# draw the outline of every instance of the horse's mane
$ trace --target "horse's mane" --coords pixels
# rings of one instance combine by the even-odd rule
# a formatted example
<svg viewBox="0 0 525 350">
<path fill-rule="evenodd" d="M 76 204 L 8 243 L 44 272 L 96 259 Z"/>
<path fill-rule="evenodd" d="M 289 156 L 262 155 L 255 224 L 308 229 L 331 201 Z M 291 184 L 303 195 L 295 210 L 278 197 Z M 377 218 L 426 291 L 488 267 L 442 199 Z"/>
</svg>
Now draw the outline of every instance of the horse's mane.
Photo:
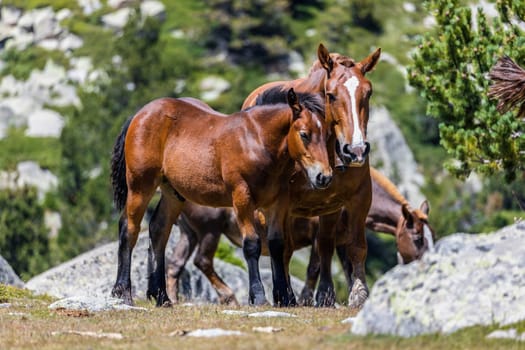
<svg viewBox="0 0 525 350">
<path fill-rule="evenodd" d="M 334 62 L 349 68 L 355 65 L 356 63 L 353 59 L 343 55 L 336 53 L 331 53 L 330 56 Z M 314 72 L 318 70 L 323 68 L 319 60 L 316 60 L 310 69 L 309 74 L 310 75 Z"/>
<path fill-rule="evenodd" d="M 283 88 L 282 84 L 269 89 L 258 95 L 255 104 L 256 106 L 265 105 L 279 104 L 283 103 L 287 104 L 287 90 Z M 322 98 L 319 94 L 307 93 L 296 92 L 296 94 L 301 105 L 302 105 L 309 110 L 317 114 L 324 116 L 325 114 L 324 102 Z"/>
</svg>

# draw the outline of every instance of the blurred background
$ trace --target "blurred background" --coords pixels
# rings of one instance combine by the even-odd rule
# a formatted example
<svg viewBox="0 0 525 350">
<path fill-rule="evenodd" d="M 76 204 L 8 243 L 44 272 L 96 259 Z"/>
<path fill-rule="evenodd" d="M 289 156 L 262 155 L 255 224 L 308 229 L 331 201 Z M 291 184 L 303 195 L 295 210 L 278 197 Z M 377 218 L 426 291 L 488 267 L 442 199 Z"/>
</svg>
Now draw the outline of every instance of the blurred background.
<svg viewBox="0 0 525 350">
<path fill-rule="evenodd" d="M 381 61 L 368 77 L 373 84 L 372 109 L 368 133 L 372 141 L 371 162 L 396 184 L 415 208 L 426 198 L 430 204 L 430 222 L 439 238 L 455 232 L 486 233 L 521 219 L 524 194 L 522 125 L 512 110 L 504 115 L 497 114 L 494 102 L 485 96 L 490 82 L 486 75 L 499 56 L 507 54 L 522 66 L 525 62 L 524 27 L 525 5 L 506 1 L 302 0 L 214 0 L 136 1 L 114 0 L 2 0 L 0 17 L 0 252 L 24 281 L 87 250 L 117 239 L 116 223 L 120 214 L 113 209 L 108 165 L 114 141 L 124 121 L 152 98 L 190 96 L 201 99 L 223 114 L 238 111 L 246 95 L 265 82 L 306 76 L 321 42 L 330 50 L 361 60 L 378 47 L 382 48 Z M 371 282 L 396 263 L 394 237 L 370 232 L 367 271 Z M 219 246 L 221 258 L 242 264 L 226 240 Z M 295 259 L 292 273 L 304 278 L 305 260 Z"/>
</svg>

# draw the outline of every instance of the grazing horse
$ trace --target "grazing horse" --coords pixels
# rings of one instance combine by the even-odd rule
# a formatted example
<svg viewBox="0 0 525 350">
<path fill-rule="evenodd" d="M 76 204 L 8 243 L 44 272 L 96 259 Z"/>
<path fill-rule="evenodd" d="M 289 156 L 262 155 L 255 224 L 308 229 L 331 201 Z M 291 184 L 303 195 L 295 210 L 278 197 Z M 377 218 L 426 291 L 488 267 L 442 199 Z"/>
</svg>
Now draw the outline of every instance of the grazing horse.
<svg viewBox="0 0 525 350">
<path fill-rule="evenodd" d="M 324 46 L 320 45 L 318 51 L 318 60 L 306 78 L 287 82 L 277 82 L 264 85 L 248 96 L 243 107 L 252 105 L 258 94 L 269 89 L 285 89 L 292 87 L 298 91 L 319 92 L 325 99 L 326 120 L 332 123 L 333 132 L 327 143 L 328 150 L 335 150 L 337 157 L 330 153 L 332 165 L 337 169 L 334 173 L 332 183 L 325 189 L 316 193 L 309 188 L 307 179 L 297 171 L 290 180 L 288 190 L 282 197 L 280 202 L 287 204 L 287 210 L 273 210 L 274 216 L 268 217 L 268 245 L 272 262 L 273 292 L 274 304 L 282 306 L 295 305 L 296 301 L 290 283 L 288 268 L 289 261 L 293 252 L 293 247 L 288 241 L 292 236 L 291 231 L 295 217 L 309 217 L 320 216 L 319 222 L 320 228 L 316 245 L 320 260 L 320 281 L 316 296 L 317 306 L 333 306 L 335 302 L 335 293 L 331 273 L 331 262 L 336 243 L 345 245 L 349 262 L 352 266 L 351 290 L 348 303 L 351 308 L 360 308 L 368 296 L 364 267 L 367 251 L 365 232 L 365 221 L 371 202 L 372 192 L 368 160 L 369 144 L 366 139 L 369 114 L 369 101 L 372 91 L 372 85 L 364 75 L 373 69 L 379 60 L 380 48 L 359 62 L 344 56 L 329 53 Z M 351 214 L 344 218 L 348 231 L 343 235 L 336 236 L 335 228 L 343 206 Z"/>
<path fill-rule="evenodd" d="M 233 292 L 217 274 L 213 266 L 213 259 L 222 233 L 234 244 L 241 247 L 242 237 L 236 223 L 235 214 L 231 208 L 214 208 L 201 206 L 190 202 L 184 208 L 178 220 L 181 236 L 168 259 L 167 274 L 167 292 L 172 301 L 178 300 L 178 282 L 187 261 L 197 247 L 194 263 L 206 276 L 216 291 L 221 304 L 238 304 Z M 428 204 L 425 200 L 419 209 L 410 209 L 407 201 L 387 178 L 371 167 L 371 174 L 373 193 L 371 206 L 366 221 L 366 228 L 394 235 L 396 239 L 398 255 L 403 257 L 402 263 L 408 263 L 421 257 L 426 250 L 433 248 L 434 232 L 428 222 Z M 295 250 L 312 245 L 319 229 L 318 218 L 297 218 L 294 222 L 291 241 Z M 314 249 L 312 249 L 308 266 L 306 282 L 298 302 L 303 305 L 313 305 L 313 294 L 319 273 L 319 259 Z M 262 242 L 262 255 L 269 255 L 266 237 L 265 217 L 259 214 L 256 221 L 258 231 Z M 346 277 L 351 275 L 351 266 L 344 264 Z M 344 227 L 337 225 L 338 234 L 344 234 Z M 339 246 L 337 252 L 342 252 Z"/>
<path fill-rule="evenodd" d="M 332 174 L 326 149 L 326 139 L 329 129 L 325 121 L 322 103 L 316 95 L 301 96 L 300 101 L 292 88 L 287 91 L 287 104 L 258 106 L 228 116 L 214 111 L 198 100 L 187 98 L 161 98 L 147 104 L 125 124 L 114 145 L 111 175 L 116 208 L 123 211 L 119 223 L 118 274 L 111 295 L 125 299 L 126 304 L 132 304 L 130 272 L 131 256 L 146 208 L 159 186 L 161 191 L 161 197 L 149 224 L 150 246 L 148 264 L 149 281 L 147 295 L 156 299 L 158 307 L 170 303 L 166 290 L 164 257 L 166 243 L 172 227 L 187 200 L 203 205 L 219 207 L 233 206 L 243 241 L 243 250 L 249 271 L 250 302 L 256 304 L 266 303 L 258 269 L 260 250 L 260 240 L 255 230 L 254 213 L 256 209 L 278 206 L 277 202 L 297 164 L 305 174 L 309 186 L 318 190 L 326 187 L 331 182 Z"/>
</svg>

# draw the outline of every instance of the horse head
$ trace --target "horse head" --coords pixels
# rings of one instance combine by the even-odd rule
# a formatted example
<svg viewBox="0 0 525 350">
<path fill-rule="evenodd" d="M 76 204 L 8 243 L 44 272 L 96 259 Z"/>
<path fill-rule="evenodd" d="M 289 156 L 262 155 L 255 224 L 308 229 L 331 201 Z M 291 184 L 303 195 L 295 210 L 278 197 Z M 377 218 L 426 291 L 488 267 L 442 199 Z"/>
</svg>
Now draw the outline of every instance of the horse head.
<svg viewBox="0 0 525 350">
<path fill-rule="evenodd" d="M 429 206 L 426 200 L 421 205 L 419 209 L 413 210 L 407 205 L 402 205 L 402 216 L 398 223 L 396 233 L 396 241 L 400 263 L 408 263 L 421 257 L 425 251 L 433 251 L 434 247 L 434 232 L 428 221 Z"/>
<path fill-rule="evenodd" d="M 329 131 L 329 127 L 324 119 L 324 110 L 322 100 L 318 95 L 308 94 L 301 95 L 301 102 L 292 87 L 287 93 L 287 101 L 292 111 L 292 126 L 289 130 L 287 140 L 288 148 L 291 158 L 297 162 L 306 174 L 307 177 L 314 188 L 321 189 L 328 187 L 332 179 L 332 170 L 330 166 L 326 145 Z"/>
<path fill-rule="evenodd" d="M 326 70 L 326 75 L 324 83 L 324 89 L 326 116 L 327 120 L 333 125 L 336 141 L 336 153 L 345 166 L 353 166 L 358 167 L 364 164 L 371 146 L 367 140 L 367 127 L 369 116 L 369 100 L 372 93 L 372 84 L 364 75 L 373 69 L 378 62 L 381 52 L 380 47 L 360 62 L 356 62 L 352 59 L 335 53 L 330 54 L 324 45 L 320 44 L 318 48 L 318 58 L 320 66 Z"/>
</svg>

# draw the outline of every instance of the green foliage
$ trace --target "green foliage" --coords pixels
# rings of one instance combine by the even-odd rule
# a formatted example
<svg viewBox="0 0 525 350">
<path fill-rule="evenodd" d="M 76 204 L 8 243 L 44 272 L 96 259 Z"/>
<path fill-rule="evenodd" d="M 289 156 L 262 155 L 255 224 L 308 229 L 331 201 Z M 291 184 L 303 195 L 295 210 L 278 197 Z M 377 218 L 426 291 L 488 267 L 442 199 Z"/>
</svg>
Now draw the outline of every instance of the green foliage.
<svg viewBox="0 0 525 350">
<path fill-rule="evenodd" d="M 2 3 L 4 5 L 8 5 L 28 10 L 50 6 L 56 11 L 57 11 L 63 8 L 75 9 L 79 6 L 77 0 L 52 0 L 54 1 L 46 0 L 3 0 Z"/>
<path fill-rule="evenodd" d="M 525 7 L 524 3 L 502 0 L 496 2 L 500 17 L 488 20 L 480 8 L 475 17 L 470 8 L 456 0 L 432 0 L 427 3 L 428 8 L 435 14 L 439 30 L 425 34 L 414 56 L 414 63 L 409 69 L 409 76 L 411 84 L 418 88 L 427 102 L 427 113 L 438 120 L 441 143 L 454 160 L 446 164 L 447 168 L 460 178 L 465 178 L 472 171 L 490 175 L 500 171 L 505 172 L 508 181 L 513 179 L 518 172 L 523 170 L 523 149 L 525 138 L 523 134 L 523 124 L 515 119 L 510 113 L 502 116 L 496 112 L 494 101 L 488 100 L 487 93 L 489 82 L 486 75 L 498 58 L 505 54 L 509 55 L 519 62 L 525 62 L 525 37 L 518 24 L 524 20 Z"/>
<path fill-rule="evenodd" d="M 20 129 L 10 129 L 6 137 L 0 140 L 0 169 L 15 169 L 17 164 L 22 161 L 31 160 L 38 162 L 41 167 L 56 171 L 59 167 L 61 160 L 59 152 L 60 148 L 60 142 L 55 138 L 50 138 L 46 137 L 36 138 L 33 137 L 29 138 L 24 135 L 24 131 Z"/>
<path fill-rule="evenodd" d="M 4 50 L 1 54 L 1 59 L 6 63 L 1 72 L 1 76 L 5 76 L 11 74 L 18 80 L 26 80 L 29 76 L 32 70 L 37 69 L 42 70 L 48 60 L 52 60 L 57 64 L 63 66 L 67 69 L 69 62 L 63 53 L 59 51 L 49 51 L 36 46 L 31 46 L 21 51 L 13 49 Z"/>
<path fill-rule="evenodd" d="M 10 264 L 13 268 L 22 278 L 27 280 L 29 277 L 44 271 L 50 267 L 49 255 L 50 251 L 48 239 L 46 230 L 44 226 L 44 209 L 38 202 L 36 190 L 31 187 L 25 187 L 18 190 L 0 190 L 0 253 Z"/>
<path fill-rule="evenodd" d="M 243 260 L 239 258 L 235 255 L 235 247 L 231 245 L 228 241 L 221 237 L 217 250 L 215 254 L 215 257 L 221 260 L 246 270 L 246 267 Z"/>
</svg>

